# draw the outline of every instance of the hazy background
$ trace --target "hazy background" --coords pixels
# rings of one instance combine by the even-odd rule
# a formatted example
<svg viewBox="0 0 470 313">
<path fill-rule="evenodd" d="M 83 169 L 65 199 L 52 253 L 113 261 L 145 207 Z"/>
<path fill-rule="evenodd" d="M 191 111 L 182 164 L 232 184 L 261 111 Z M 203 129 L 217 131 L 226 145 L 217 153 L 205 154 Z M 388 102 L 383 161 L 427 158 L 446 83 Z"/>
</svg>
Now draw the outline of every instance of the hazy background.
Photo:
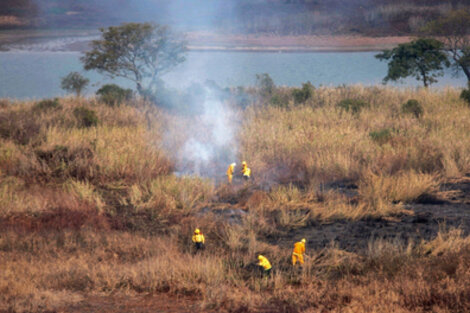
<svg viewBox="0 0 470 313">
<path fill-rule="evenodd" d="M 98 37 L 98 28 L 128 22 L 153 22 L 171 26 L 176 32 L 184 33 L 197 43 L 208 34 L 218 34 L 216 46 L 229 47 L 237 36 L 225 36 L 225 34 L 245 34 L 255 38 L 265 37 L 271 45 L 272 38 L 278 38 L 278 44 L 285 45 L 292 36 L 305 35 L 362 35 L 366 36 L 409 35 L 416 34 L 423 25 L 455 9 L 470 7 L 467 0 L 436 1 L 432 0 L 188 0 L 0 0 L 0 30 L 9 30 L 0 33 L 0 46 L 3 34 L 8 33 L 9 37 L 4 48 L 12 51 L 2 53 L 0 59 L 0 97 L 29 98 L 55 97 L 65 94 L 60 89 L 60 79 L 72 71 L 82 71 L 78 53 L 68 52 L 88 50 L 87 42 Z M 186 61 L 162 78 L 166 87 L 159 91 L 159 104 L 186 116 L 185 122 L 180 125 L 173 125 L 165 130 L 163 144 L 171 153 L 178 174 L 192 174 L 223 179 L 226 167 L 233 162 L 240 163 L 244 157 L 236 139 L 240 122 L 237 111 L 228 104 L 222 87 L 253 86 L 256 73 L 268 73 L 278 85 L 297 86 L 308 80 L 316 86 L 350 84 L 379 85 L 386 72 L 386 64 L 374 59 L 374 52 L 309 54 L 298 53 L 190 51 Z M 92 93 L 102 85 L 111 82 L 95 72 L 86 72 L 92 83 L 86 93 Z M 447 73 L 438 86 L 464 86 L 465 80 L 452 78 Z M 417 86 L 420 82 L 410 79 L 405 81 L 405 86 Z M 123 86 L 133 88 L 132 84 L 124 80 L 113 80 Z M 200 50 L 212 44 L 211 39 L 206 39 Z M 251 42 L 233 42 L 234 46 Z"/>
<path fill-rule="evenodd" d="M 48 28 L 52 27 L 75 28 L 93 28 L 131 21 L 152 21 L 173 26 L 179 30 L 188 31 L 210 31 L 244 33 L 271 33 L 275 35 L 321 34 L 334 34 L 341 33 L 374 35 L 397 34 L 408 34 L 416 32 L 425 22 L 440 16 L 451 10 L 470 6 L 468 0 L 317 0 L 137 0 L 99 0 L 2 0 L 0 4 L 0 28 Z"/>
</svg>

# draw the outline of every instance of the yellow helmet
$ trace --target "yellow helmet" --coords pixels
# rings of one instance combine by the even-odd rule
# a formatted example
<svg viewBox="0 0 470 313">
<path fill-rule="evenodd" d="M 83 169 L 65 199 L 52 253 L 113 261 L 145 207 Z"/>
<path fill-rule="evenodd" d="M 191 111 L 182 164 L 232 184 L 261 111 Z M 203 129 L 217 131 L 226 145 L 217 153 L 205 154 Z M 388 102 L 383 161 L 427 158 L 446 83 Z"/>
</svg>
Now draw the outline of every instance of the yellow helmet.
<svg viewBox="0 0 470 313">
<path fill-rule="evenodd" d="M 246 161 L 244 161 L 243 160 L 242 165 L 247 165 Z"/>
<path fill-rule="evenodd" d="M 304 238 L 302 238 L 301 241 L 302 243 L 306 243 L 306 239 Z"/>
<path fill-rule="evenodd" d="M 261 260 L 263 258 L 262 255 L 258 255 L 258 259 Z"/>
<path fill-rule="evenodd" d="M 198 228 L 196 228 L 194 232 L 197 234 L 201 233 L 200 232 L 200 229 Z"/>
</svg>

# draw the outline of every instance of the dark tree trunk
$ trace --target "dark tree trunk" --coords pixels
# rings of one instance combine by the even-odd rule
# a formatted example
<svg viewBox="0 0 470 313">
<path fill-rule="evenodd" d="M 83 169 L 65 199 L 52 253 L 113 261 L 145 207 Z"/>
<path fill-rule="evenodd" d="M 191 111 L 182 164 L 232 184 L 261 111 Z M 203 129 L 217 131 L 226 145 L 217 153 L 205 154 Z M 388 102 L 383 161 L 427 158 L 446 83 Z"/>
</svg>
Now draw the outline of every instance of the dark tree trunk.
<svg viewBox="0 0 470 313">
<path fill-rule="evenodd" d="M 427 88 L 428 86 L 428 79 L 426 75 L 426 73 L 423 69 L 421 72 L 421 75 L 422 73 L 424 87 Z"/>
<path fill-rule="evenodd" d="M 461 67 L 464 73 L 467 78 L 467 84 L 470 89 L 470 69 L 464 64 L 459 64 Z"/>
<path fill-rule="evenodd" d="M 143 90 L 142 86 L 140 82 L 137 82 L 136 85 L 137 90 L 140 96 L 141 95 L 142 97 L 143 93 Z"/>
</svg>

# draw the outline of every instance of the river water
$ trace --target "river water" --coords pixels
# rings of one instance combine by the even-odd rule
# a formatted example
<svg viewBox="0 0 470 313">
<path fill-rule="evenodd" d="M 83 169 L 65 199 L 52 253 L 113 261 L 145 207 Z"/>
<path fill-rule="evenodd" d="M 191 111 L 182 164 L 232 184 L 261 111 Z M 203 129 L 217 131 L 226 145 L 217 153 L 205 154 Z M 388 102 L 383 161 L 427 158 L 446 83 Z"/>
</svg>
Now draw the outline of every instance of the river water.
<svg viewBox="0 0 470 313">
<path fill-rule="evenodd" d="M 310 81 L 313 85 L 335 86 L 345 84 L 354 84 L 373 85 L 380 84 L 387 71 L 387 64 L 374 58 L 375 52 L 319 52 L 297 53 L 249 52 L 204 52 L 190 51 L 187 56 L 187 60 L 171 71 L 163 76 L 165 82 L 169 87 L 184 88 L 194 82 L 202 83 L 208 80 L 212 80 L 222 87 L 237 86 L 246 86 L 255 84 L 255 75 L 261 73 L 268 73 L 277 85 L 300 86 L 302 82 Z M 92 93 L 102 85 L 112 81 L 108 78 L 95 72 L 84 72 L 80 60 L 81 53 L 75 52 L 63 52 L 43 51 L 39 52 L 25 51 L 0 52 L 0 98 L 36 99 L 66 95 L 64 91 L 60 89 L 60 79 L 72 71 L 78 71 L 91 80 L 91 86 L 87 89 L 88 94 Z M 456 78 L 451 75 L 451 71 L 447 70 L 445 76 L 439 78 L 439 82 L 432 86 L 439 87 L 449 86 L 462 87 L 466 85 L 466 80 L 462 75 Z M 400 87 L 419 87 L 422 83 L 410 78 L 403 82 L 391 84 Z M 132 83 L 119 79 L 114 82 L 127 87 L 133 87 Z"/>
</svg>

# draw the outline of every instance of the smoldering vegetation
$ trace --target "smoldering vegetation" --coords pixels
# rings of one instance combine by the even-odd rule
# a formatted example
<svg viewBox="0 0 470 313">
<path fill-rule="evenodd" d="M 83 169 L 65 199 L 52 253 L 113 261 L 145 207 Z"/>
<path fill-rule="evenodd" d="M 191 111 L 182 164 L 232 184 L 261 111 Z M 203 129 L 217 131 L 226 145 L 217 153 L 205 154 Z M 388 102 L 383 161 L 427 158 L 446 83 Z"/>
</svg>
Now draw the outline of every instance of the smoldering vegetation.
<svg viewBox="0 0 470 313">
<path fill-rule="evenodd" d="M 296 312 L 339 311 L 366 312 L 466 311 L 470 309 L 469 269 L 469 220 L 470 126 L 470 106 L 459 97 L 460 90 L 404 90 L 382 87 L 316 87 L 307 83 L 298 88 L 277 87 L 267 75 L 259 75 L 257 87 L 222 90 L 206 86 L 195 87 L 190 97 L 197 106 L 190 111 L 158 107 L 138 99 L 128 100 L 119 106 L 106 104 L 99 99 L 64 98 L 43 102 L 0 101 L 0 310 L 7 312 L 68 311 L 73 307 L 86 312 L 85 305 L 95 297 L 147 295 L 151 298 L 163 294 L 192 297 L 196 308 L 204 312 Z M 246 160 L 254 173 L 251 181 L 245 183 L 237 176 L 231 186 L 226 183 L 225 171 L 230 161 Z M 293 271 L 289 262 L 293 242 L 306 237 L 308 258 L 302 272 Z M 268 256 L 275 268 L 274 276 L 265 280 L 254 265 L 258 253 Z M 190 235 L 196 226 L 203 230 L 208 244 L 203 254 L 193 254 Z M 222 115 L 223 131 L 207 119 L 207 114 Z M 207 149 L 224 131 L 227 135 L 213 150 Z M 188 94 L 174 94 L 173 104 Z M 216 152 L 206 161 L 204 149 Z"/>
</svg>

